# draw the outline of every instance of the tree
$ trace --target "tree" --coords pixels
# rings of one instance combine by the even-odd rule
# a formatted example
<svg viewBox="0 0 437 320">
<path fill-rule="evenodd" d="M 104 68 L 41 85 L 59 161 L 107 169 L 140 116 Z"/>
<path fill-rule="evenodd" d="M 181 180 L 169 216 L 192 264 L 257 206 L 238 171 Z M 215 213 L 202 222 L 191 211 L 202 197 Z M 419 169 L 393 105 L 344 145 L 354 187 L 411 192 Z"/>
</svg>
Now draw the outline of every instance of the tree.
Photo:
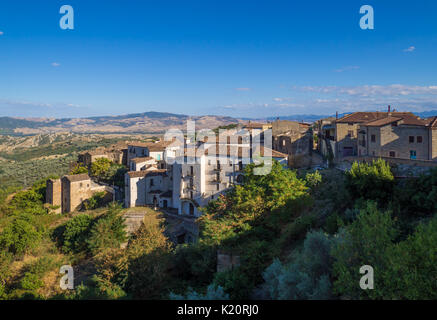
<svg viewBox="0 0 437 320">
<path fill-rule="evenodd" d="M 273 263 L 263 272 L 263 277 L 265 282 L 262 287 L 257 293 L 263 298 L 284 300 L 297 299 L 330 299 L 332 296 L 332 287 L 330 279 L 332 268 L 332 259 L 330 252 L 334 241 L 326 235 L 321 232 L 314 231 L 307 234 L 302 251 L 295 251 L 290 258 L 291 262 L 287 265 L 283 265 L 279 259 L 274 259 Z"/>
<path fill-rule="evenodd" d="M 171 292 L 169 296 L 171 300 L 229 300 L 229 295 L 225 293 L 222 287 L 212 284 L 207 287 L 206 293 L 203 295 L 195 291 L 190 288 L 187 293 L 186 295 L 179 295 L 172 293 Z"/>
<path fill-rule="evenodd" d="M 403 241 L 391 247 L 388 251 L 387 258 L 388 266 L 383 276 L 384 280 L 384 299 L 405 299 L 410 300 L 437 299 L 437 217 L 435 217 L 427 223 L 421 223 L 413 234 Z"/>
<path fill-rule="evenodd" d="M 0 247 L 5 249 L 14 254 L 18 254 L 19 255 L 23 254 L 29 250 L 36 247 L 41 239 L 41 234 L 32 223 L 30 218 L 23 215 L 15 217 L 11 223 L 7 225 L 0 235 Z"/>
<path fill-rule="evenodd" d="M 74 168 L 70 171 L 70 175 L 74 175 L 88 173 L 88 169 L 84 166 L 78 163 L 77 163 Z"/>
<path fill-rule="evenodd" d="M 106 173 L 107 173 L 111 166 L 111 162 L 109 159 L 105 158 L 97 158 L 91 165 L 91 173 L 93 176 L 100 177 L 104 177 Z"/>
<path fill-rule="evenodd" d="M 127 251 L 129 262 L 129 266 L 127 283 L 127 287 L 134 297 L 144 299 L 155 299 L 162 298 L 169 285 L 171 261 L 171 243 L 164 234 L 164 229 L 161 227 L 159 219 L 158 222 L 154 217 L 146 216 L 144 222 L 134 235 L 128 246 Z"/>
<path fill-rule="evenodd" d="M 398 233 L 390 212 L 381 212 L 377 207 L 375 202 L 369 201 L 364 209 L 361 210 L 355 221 L 345 228 L 340 241 L 337 242 L 332 251 L 332 254 L 335 260 L 333 267 L 334 283 L 334 289 L 339 295 L 353 299 L 364 298 L 380 298 L 384 295 L 383 290 L 384 285 L 382 277 L 380 277 L 387 268 L 387 251 L 392 244 Z M 373 267 L 375 276 L 375 290 L 362 290 L 359 285 L 359 281 L 361 277 L 359 270 L 362 265 L 369 265 Z"/>
<path fill-rule="evenodd" d="M 89 251 L 94 255 L 103 250 L 109 248 L 118 248 L 122 243 L 126 241 L 125 220 L 121 213 L 121 206 L 113 202 L 108 208 L 108 211 L 103 215 L 98 218 L 91 228 L 89 237 L 87 241 Z"/>
<path fill-rule="evenodd" d="M 297 178 L 296 172 L 284 168 L 275 160 L 270 173 L 266 175 L 255 175 L 253 171 L 255 167 L 252 163 L 245 168 L 244 184 L 236 186 L 225 195 L 216 200 L 210 202 L 204 210 L 204 214 L 199 219 L 201 234 L 201 242 L 211 245 L 217 245 L 227 239 L 236 238 L 237 235 L 245 232 L 251 229 L 253 223 L 257 220 L 266 220 L 263 222 L 273 228 L 277 228 L 280 223 L 279 219 L 283 216 L 288 217 L 298 210 L 299 203 L 303 203 L 302 200 L 308 200 L 308 188 L 305 184 L 305 181 Z"/>
<path fill-rule="evenodd" d="M 65 252 L 72 252 L 77 253 L 82 252 L 87 250 L 87 244 L 86 240 L 88 239 L 92 225 L 93 221 L 92 217 L 86 214 L 81 214 L 76 216 L 72 219 L 67 222 L 65 226 L 65 230 L 63 231 L 61 243 L 63 244 L 62 249 Z"/>
<path fill-rule="evenodd" d="M 393 198 L 394 177 L 391 171 L 389 164 L 385 161 L 381 159 L 373 160 L 371 164 L 354 162 L 350 170 L 346 172 L 346 185 L 350 193 L 355 199 L 360 198 L 379 201 L 381 204 L 387 202 Z"/>
</svg>

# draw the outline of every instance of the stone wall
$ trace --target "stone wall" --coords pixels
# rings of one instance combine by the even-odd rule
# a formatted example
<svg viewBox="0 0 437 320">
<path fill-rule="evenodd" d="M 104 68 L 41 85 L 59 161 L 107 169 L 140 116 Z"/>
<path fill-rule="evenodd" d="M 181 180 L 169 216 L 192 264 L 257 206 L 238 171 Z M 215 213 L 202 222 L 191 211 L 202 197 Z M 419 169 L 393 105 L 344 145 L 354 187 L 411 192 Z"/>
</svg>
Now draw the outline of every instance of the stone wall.
<svg viewBox="0 0 437 320">
<path fill-rule="evenodd" d="M 62 209 L 62 197 L 61 180 L 59 179 L 48 179 L 46 183 L 46 203 L 47 203 L 52 206 L 57 207 L 59 207 L 54 210 L 55 213 L 61 213 Z"/>
</svg>

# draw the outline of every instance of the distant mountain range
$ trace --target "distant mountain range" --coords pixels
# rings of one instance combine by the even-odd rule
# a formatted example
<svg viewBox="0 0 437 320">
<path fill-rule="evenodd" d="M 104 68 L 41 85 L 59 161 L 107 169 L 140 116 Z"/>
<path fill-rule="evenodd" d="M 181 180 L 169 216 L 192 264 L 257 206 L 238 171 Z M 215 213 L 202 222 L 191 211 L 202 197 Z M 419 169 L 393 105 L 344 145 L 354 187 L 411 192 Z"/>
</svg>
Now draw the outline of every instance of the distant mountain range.
<svg viewBox="0 0 437 320">
<path fill-rule="evenodd" d="M 163 133 L 170 128 L 177 128 L 186 131 L 186 120 L 196 120 L 196 129 L 209 128 L 213 129 L 217 127 L 242 121 L 240 120 L 225 116 L 191 116 L 180 114 L 157 112 L 146 112 L 140 113 L 115 116 L 107 116 L 80 118 L 67 118 L 61 119 L 39 118 L 24 118 L 0 117 L 0 134 L 35 134 L 61 132 L 90 133 Z"/>
<path fill-rule="evenodd" d="M 0 117 L 0 134 L 28 135 L 34 134 L 64 132 L 83 133 L 142 133 L 159 134 L 170 128 L 177 128 L 186 131 L 186 120 L 196 120 L 196 129 L 208 128 L 212 129 L 229 124 L 245 122 L 248 120 L 263 121 L 274 121 L 278 117 L 270 117 L 256 120 L 248 118 L 240 119 L 224 116 L 217 116 L 213 115 L 203 116 L 191 116 L 180 114 L 157 112 L 148 112 L 114 116 L 105 116 L 81 118 L 65 118 L 61 119 L 47 118 L 24 118 Z M 334 117 L 336 114 L 326 115 L 303 114 L 299 115 L 282 116 L 278 119 L 285 120 L 290 120 L 302 122 L 313 122 L 321 118 Z M 432 116 L 437 116 L 437 110 L 414 113 L 423 119 Z M 343 113 L 338 115 L 341 117 L 349 113 Z"/>
<path fill-rule="evenodd" d="M 281 120 L 287 120 L 303 122 L 310 122 L 310 123 L 323 118 L 334 117 L 336 116 L 335 114 L 325 115 L 301 114 L 303 115 L 299 115 L 281 116 L 279 118 Z M 426 118 L 434 116 L 437 116 L 437 110 L 431 110 L 433 111 L 417 112 L 413 112 L 413 113 L 421 118 Z M 265 120 L 269 121 L 273 121 L 277 119 L 278 117 L 269 117 Z M 351 113 L 342 113 L 338 115 L 339 118 Z"/>
</svg>

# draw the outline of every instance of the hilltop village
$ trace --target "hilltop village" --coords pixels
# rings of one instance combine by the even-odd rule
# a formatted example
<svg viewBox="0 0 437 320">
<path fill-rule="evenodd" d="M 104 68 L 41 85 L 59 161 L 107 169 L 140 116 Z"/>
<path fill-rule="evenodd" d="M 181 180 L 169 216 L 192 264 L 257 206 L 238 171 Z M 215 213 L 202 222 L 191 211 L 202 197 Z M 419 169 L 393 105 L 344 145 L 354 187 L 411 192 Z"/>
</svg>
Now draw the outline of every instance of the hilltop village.
<svg viewBox="0 0 437 320">
<path fill-rule="evenodd" d="M 288 168 L 322 168 L 334 164 L 340 164 L 358 160 L 367 161 L 377 158 L 383 158 L 392 163 L 404 164 L 408 167 L 433 167 L 437 165 L 437 117 L 422 119 L 411 113 L 391 111 L 389 106 L 387 112 L 358 112 L 342 117 L 322 119 L 313 124 L 278 119 L 269 123 L 257 123 L 249 122 L 244 125 L 239 125 L 220 134 L 191 141 L 186 136 L 179 140 L 174 138 L 170 141 L 160 140 L 153 142 L 130 142 L 84 152 L 78 156 L 78 163 L 89 169 L 94 162 L 102 158 L 126 167 L 122 186 L 109 185 L 92 179 L 88 173 L 64 176 L 60 179 L 48 179 L 46 191 L 46 201 L 58 213 L 67 213 L 81 209 L 85 201 L 97 193 L 103 193 L 106 202 L 117 200 L 126 208 L 147 206 L 160 209 L 168 215 L 182 220 L 188 227 L 178 233 L 178 242 L 194 242 L 198 234 L 194 222 L 201 214 L 200 209 L 232 187 L 243 182 L 243 170 L 247 164 L 257 162 L 257 157 L 270 157 Z"/>
</svg>

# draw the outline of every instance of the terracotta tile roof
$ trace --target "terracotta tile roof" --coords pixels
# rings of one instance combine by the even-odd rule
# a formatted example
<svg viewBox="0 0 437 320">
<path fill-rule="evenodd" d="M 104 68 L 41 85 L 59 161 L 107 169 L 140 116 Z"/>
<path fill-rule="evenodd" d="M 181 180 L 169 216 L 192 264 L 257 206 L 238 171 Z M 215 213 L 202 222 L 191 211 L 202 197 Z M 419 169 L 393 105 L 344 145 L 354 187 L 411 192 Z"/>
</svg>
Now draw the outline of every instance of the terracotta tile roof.
<svg viewBox="0 0 437 320">
<path fill-rule="evenodd" d="M 385 125 L 402 120 L 403 119 L 399 117 L 395 117 L 389 116 L 388 117 L 372 121 L 365 123 L 366 126 L 381 126 Z"/>
<path fill-rule="evenodd" d="M 150 142 L 130 142 L 126 145 L 134 147 L 148 147 L 152 144 L 154 143 Z"/>
<path fill-rule="evenodd" d="M 357 112 L 347 115 L 336 121 L 338 123 L 361 123 L 366 125 L 375 126 L 379 126 L 391 123 L 397 119 L 402 120 L 401 125 L 408 125 L 425 126 L 426 122 L 410 112 Z"/>
<path fill-rule="evenodd" d="M 148 147 L 149 151 L 154 152 L 156 152 L 165 151 L 166 147 L 167 147 L 174 142 L 172 141 L 159 141 L 161 142 L 154 143 L 149 146 Z"/>
<path fill-rule="evenodd" d="M 155 160 L 154 159 L 153 157 L 137 157 L 132 159 L 131 158 L 131 162 L 137 163 L 146 162 L 151 160 Z"/>
<path fill-rule="evenodd" d="M 90 178 L 88 174 L 84 173 L 83 174 L 71 175 L 67 175 L 63 177 L 71 182 L 75 182 L 79 181 L 90 180 Z"/>
<path fill-rule="evenodd" d="M 165 175 L 167 171 L 168 170 L 162 169 L 158 169 L 160 170 L 148 171 L 144 171 L 146 170 L 140 171 L 130 171 L 126 174 L 128 174 L 130 178 L 135 178 L 139 177 L 152 176 Z"/>
<path fill-rule="evenodd" d="M 247 124 L 243 126 L 243 128 L 254 129 L 261 129 L 265 126 L 267 125 L 271 126 L 271 124 L 267 123 L 260 123 L 252 122 L 248 122 Z"/>
<path fill-rule="evenodd" d="M 435 116 L 433 117 L 428 118 L 424 121 L 426 121 L 428 125 L 429 126 L 433 128 L 437 128 L 437 116 Z"/>
</svg>

